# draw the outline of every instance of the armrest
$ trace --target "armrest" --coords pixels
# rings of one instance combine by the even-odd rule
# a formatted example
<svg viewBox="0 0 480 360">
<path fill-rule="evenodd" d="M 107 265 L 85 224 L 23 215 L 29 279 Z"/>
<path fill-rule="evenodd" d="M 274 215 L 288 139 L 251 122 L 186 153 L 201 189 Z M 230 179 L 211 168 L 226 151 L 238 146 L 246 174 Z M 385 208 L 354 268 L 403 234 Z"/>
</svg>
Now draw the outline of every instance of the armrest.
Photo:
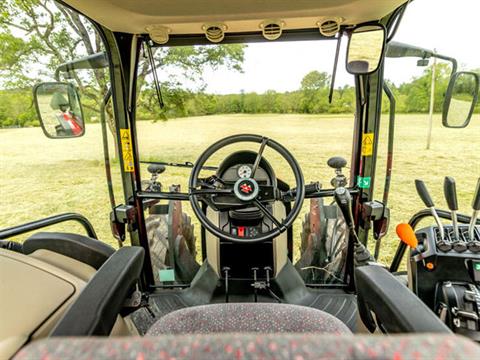
<svg viewBox="0 0 480 360">
<path fill-rule="evenodd" d="M 357 292 L 357 297 L 360 316 L 366 327 L 372 332 L 376 329 L 375 321 L 372 316 L 371 312 L 375 313 L 376 321 L 382 329 L 389 333 L 405 333 L 418 332 L 441 333 L 451 333 L 451 330 L 409 289 L 394 277 L 392 274 L 382 267 L 374 265 L 358 267 L 355 271 L 355 277 Z"/>
<path fill-rule="evenodd" d="M 139 279 L 143 264 L 144 250 L 140 247 L 122 247 L 113 254 L 100 268 L 90 280 L 82 291 L 77 299 L 67 310 L 62 318 L 49 336 L 88 336 L 92 335 L 101 336 L 109 335 L 119 313 L 122 309 L 127 296 Z"/>
<path fill-rule="evenodd" d="M 98 270 L 102 264 L 115 252 L 114 248 L 98 240 L 77 234 L 69 233 L 45 232 L 40 232 L 33 235 L 26 240 L 23 245 L 23 254 L 30 254 L 37 250 L 42 249 L 49 250 L 74 259 L 89 265 Z"/>
</svg>

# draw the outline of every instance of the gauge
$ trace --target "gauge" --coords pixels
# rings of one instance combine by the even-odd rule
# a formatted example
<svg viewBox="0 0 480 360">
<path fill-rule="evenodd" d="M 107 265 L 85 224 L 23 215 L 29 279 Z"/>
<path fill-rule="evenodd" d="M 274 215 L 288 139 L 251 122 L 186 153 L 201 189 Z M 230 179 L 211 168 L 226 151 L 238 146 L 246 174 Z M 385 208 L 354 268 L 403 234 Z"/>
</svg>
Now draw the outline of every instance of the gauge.
<svg viewBox="0 0 480 360">
<path fill-rule="evenodd" d="M 250 178 L 250 177 L 252 174 L 252 170 L 250 166 L 246 165 L 243 165 L 238 168 L 237 173 L 240 178 Z"/>
</svg>

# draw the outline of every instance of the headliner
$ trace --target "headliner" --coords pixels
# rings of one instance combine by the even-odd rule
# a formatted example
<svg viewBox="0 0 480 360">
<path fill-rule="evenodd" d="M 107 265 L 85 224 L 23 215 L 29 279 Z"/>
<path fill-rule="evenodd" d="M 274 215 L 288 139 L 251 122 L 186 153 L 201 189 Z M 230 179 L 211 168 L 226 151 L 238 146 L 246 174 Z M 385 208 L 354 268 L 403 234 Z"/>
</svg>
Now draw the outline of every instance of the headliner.
<svg viewBox="0 0 480 360">
<path fill-rule="evenodd" d="M 221 22 L 227 25 L 227 32 L 245 32 L 260 31 L 259 24 L 266 19 L 279 19 L 285 22 L 284 29 L 303 29 L 317 27 L 316 23 L 323 18 L 342 17 L 344 25 L 352 25 L 380 19 L 394 10 L 409 0 L 232 0 L 85 0 L 63 0 L 67 4 L 113 31 L 140 34 L 146 33 L 146 27 L 153 25 L 162 25 L 170 28 L 172 34 L 203 34 L 202 25 L 206 23 Z"/>
</svg>

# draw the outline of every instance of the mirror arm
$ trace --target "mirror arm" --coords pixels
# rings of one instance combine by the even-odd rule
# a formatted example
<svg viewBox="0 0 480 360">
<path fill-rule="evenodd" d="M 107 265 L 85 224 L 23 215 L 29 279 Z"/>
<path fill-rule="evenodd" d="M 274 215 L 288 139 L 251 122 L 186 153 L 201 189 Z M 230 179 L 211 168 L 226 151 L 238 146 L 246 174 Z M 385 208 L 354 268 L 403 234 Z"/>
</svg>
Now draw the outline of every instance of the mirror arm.
<svg viewBox="0 0 480 360">
<path fill-rule="evenodd" d="M 386 26 L 387 30 L 387 43 L 388 43 L 392 40 L 396 33 L 402 20 L 404 14 L 408 4 L 408 2 L 396 9 L 391 17 L 389 18 Z M 393 24 L 393 27 L 390 26 Z M 392 29 L 391 31 L 389 30 Z"/>
<path fill-rule="evenodd" d="M 454 58 L 443 55 L 436 53 L 435 52 L 432 56 L 445 61 L 451 62 L 452 66 L 451 76 L 457 72 L 458 67 L 458 63 L 456 59 Z"/>
</svg>

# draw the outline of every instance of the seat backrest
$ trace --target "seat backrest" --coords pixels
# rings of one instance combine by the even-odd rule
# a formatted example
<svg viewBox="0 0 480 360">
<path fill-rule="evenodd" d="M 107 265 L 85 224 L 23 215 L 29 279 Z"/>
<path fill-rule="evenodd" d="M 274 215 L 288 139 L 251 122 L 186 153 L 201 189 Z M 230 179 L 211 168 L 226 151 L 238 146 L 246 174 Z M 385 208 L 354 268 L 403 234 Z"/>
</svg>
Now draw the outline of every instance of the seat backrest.
<svg viewBox="0 0 480 360">
<path fill-rule="evenodd" d="M 89 338 L 56 338 L 35 342 L 23 349 L 15 356 L 14 360 L 35 359 L 39 357 L 53 359 L 120 359 L 124 360 L 135 359 L 237 359 L 242 358 L 311 359 L 415 359 L 419 360 L 452 359 L 480 359 L 480 346 L 470 340 L 460 336 L 423 334 L 384 336 L 364 335 L 360 336 L 344 335 L 302 334 L 231 334 L 197 335 L 167 335 L 155 337 Z"/>
</svg>

